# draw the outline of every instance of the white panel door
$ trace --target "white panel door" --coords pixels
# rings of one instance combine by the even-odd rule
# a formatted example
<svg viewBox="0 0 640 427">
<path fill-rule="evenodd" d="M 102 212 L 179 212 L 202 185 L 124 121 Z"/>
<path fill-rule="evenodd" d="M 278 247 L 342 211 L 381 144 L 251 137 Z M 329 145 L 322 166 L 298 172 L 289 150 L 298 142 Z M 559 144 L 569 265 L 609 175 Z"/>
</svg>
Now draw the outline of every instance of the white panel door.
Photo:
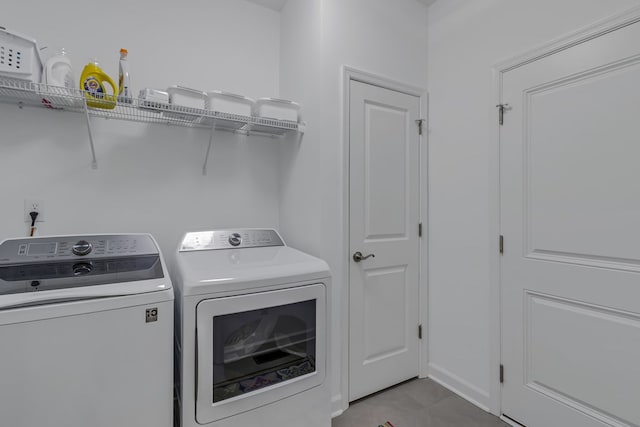
<svg viewBox="0 0 640 427">
<path fill-rule="evenodd" d="M 420 102 L 417 97 L 358 82 L 352 81 L 350 88 L 350 294 L 349 400 L 354 400 L 418 375 L 419 248 L 418 233 L 419 211 L 419 137 L 415 121 L 419 118 Z M 356 251 L 368 258 L 358 262 L 352 258 Z"/>
<path fill-rule="evenodd" d="M 502 412 L 529 427 L 569 427 L 640 426 L 640 42 L 640 24 L 632 24 L 505 73 L 503 81 L 503 102 L 510 104 L 501 133 L 501 225 L 504 238 L 504 254 L 502 259 L 503 361 L 505 368 Z"/>
</svg>

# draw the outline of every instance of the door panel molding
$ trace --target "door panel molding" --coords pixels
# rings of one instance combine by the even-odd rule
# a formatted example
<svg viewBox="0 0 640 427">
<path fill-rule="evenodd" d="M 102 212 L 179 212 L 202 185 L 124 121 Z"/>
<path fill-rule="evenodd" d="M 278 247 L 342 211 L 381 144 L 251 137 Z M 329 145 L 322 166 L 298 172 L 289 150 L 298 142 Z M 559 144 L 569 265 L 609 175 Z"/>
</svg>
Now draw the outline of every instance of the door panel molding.
<svg viewBox="0 0 640 427">
<path fill-rule="evenodd" d="M 625 78 L 631 86 L 640 80 L 640 55 L 602 66 L 526 90 L 524 95 L 523 128 L 524 163 L 523 190 L 525 207 L 523 231 L 526 257 L 535 259 L 633 271 L 640 270 L 640 250 L 635 249 L 635 241 L 640 238 L 640 231 L 636 236 L 625 231 L 611 229 L 606 236 L 589 236 L 593 225 L 606 221 L 616 222 L 617 218 L 607 218 L 605 212 L 590 216 L 590 221 L 578 224 L 585 230 L 583 242 L 579 245 L 563 241 L 564 230 L 571 225 L 577 226 L 574 219 L 576 212 L 568 212 L 561 224 L 549 217 L 549 212 L 554 211 L 552 215 L 558 217 L 558 204 L 562 205 L 573 197 L 569 194 L 562 198 L 552 197 L 555 206 L 545 206 L 545 200 L 536 197 L 539 181 L 546 182 L 549 189 L 549 181 L 559 182 L 550 174 L 563 175 L 573 166 L 573 172 L 582 173 L 572 179 L 588 180 L 592 174 L 602 163 L 602 158 L 585 158 L 581 150 L 594 148 L 584 146 L 577 133 L 588 133 L 590 121 L 583 117 L 584 124 L 579 123 L 562 105 L 590 86 L 600 93 L 609 92 L 608 84 L 615 78 Z M 549 135 L 537 133 L 536 124 L 555 114 L 554 108 L 559 112 L 558 120 L 566 122 L 565 127 L 575 127 L 573 135 L 578 142 L 573 146 L 576 156 L 570 160 L 572 165 L 545 162 L 539 152 L 553 150 L 556 141 Z M 600 193 L 608 193 L 615 199 L 615 193 L 610 190 L 625 185 L 637 186 L 632 183 L 625 183 L 626 179 L 632 176 L 637 166 L 630 157 L 631 153 L 621 154 L 623 147 L 614 147 L 610 148 L 612 160 L 619 165 L 617 175 L 608 178 L 608 185 L 600 184 Z M 615 121 L 608 124 L 610 133 L 614 134 L 622 121 L 633 122 L 638 119 L 622 107 L 616 115 Z M 600 102 L 591 107 L 594 111 L 594 120 L 607 114 L 610 110 L 609 102 Z M 621 104 L 625 95 L 612 91 L 608 96 L 612 104 Z M 630 137 L 618 144 L 633 146 L 635 137 Z M 631 240 L 625 248 L 621 248 L 620 242 Z M 553 230 L 545 230 L 545 223 L 552 226 Z M 628 193 L 636 193 L 638 188 L 631 188 Z M 556 188 L 554 193 L 561 193 L 563 188 Z M 603 138 L 602 145 L 612 142 Z M 558 95 L 565 95 L 564 99 L 559 102 Z M 577 172 L 575 164 L 582 164 Z M 556 224 L 548 224 L 551 219 Z"/>
<path fill-rule="evenodd" d="M 399 166 L 406 164 L 409 153 L 404 145 L 401 152 L 385 152 L 382 156 L 374 154 L 375 147 L 371 144 L 371 129 L 369 125 L 376 122 L 374 115 L 378 113 L 388 113 L 398 116 L 393 118 L 398 130 L 402 129 L 406 138 L 409 131 L 408 127 L 407 110 L 372 100 L 365 100 L 365 112 L 364 117 L 366 132 L 364 144 L 365 188 L 364 197 L 365 209 L 365 240 L 375 240 L 380 241 L 384 239 L 406 237 L 408 230 L 408 213 L 401 215 L 396 214 L 392 221 L 392 227 L 381 229 L 377 226 L 385 220 L 377 221 L 377 213 L 384 212 L 387 216 L 391 213 L 383 206 L 376 202 L 377 197 L 388 198 L 396 198 L 395 202 L 403 206 L 410 196 L 407 184 L 408 176 L 404 173 L 404 181 L 394 183 L 396 188 L 391 188 L 388 181 L 384 188 L 385 192 L 381 193 L 379 183 L 373 182 L 370 167 L 372 160 L 379 158 L 392 163 L 389 167 Z M 383 132 L 385 129 L 374 129 L 374 133 Z"/>
<path fill-rule="evenodd" d="M 495 242 L 490 248 L 490 310 L 492 314 L 490 320 L 491 342 L 490 369 L 490 395 L 488 400 L 490 412 L 498 416 L 502 416 L 502 389 L 500 381 L 500 371 L 502 344 L 501 317 L 501 300 L 502 296 L 500 271 L 501 267 L 501 258 L 497 236 L 501 235 L 500 200 L 500 127 L 497 123 L 494 105 L 503 104 L 502 80 L 505 73 L 561 51 L 640 21 L 640 6 L 637 6 L 598 21 L 507 59 L 496 63 L 492 66 L 493 82 L 493 100 L 488 104 L 487 111 L 493 135 L 493 144 L 490 148 L 489 163 L 490 170 L 489 183 L 490 219 L 489 236 L 490 242 Z M 597 263 L 600 268 L 618 268 L 625 269 L 628 265 L 599 260 Z M 542 260 L 548 260 L 546 256 L 556 257 L 558 261 L 571 263 L 570 258 L 560 259 L 554 254 L 535 253 Z M 596 264 L 595 260 L 588 261 Z"/>
<path fill-rule="evenodd" d="M 407 313 L 407 285 L 406 281 L 407 265 L 393 265 L 383 267 L 366 269 L 364 274 L 375 289 L 372 291 L 379 293 L 384 293 L 385 306 L 401 307 L 403 312 Z M 369 324 L 365 323 L 365 329 L 362 335 L 364 342 L 364 365 L 385 359 L 402 353 L 408 351 L 408 339 L 410 338 L 403 333 L 407 328 L 408 315 L 404 317 L 402 324 L 394 325 L 399 331 L 395 335 L 396 340 L 393 345 L 386 348 L 377 348 L 373 349 L 370 343 L 375 340 L 375 337 L 383 325 L 376 324 L 376 320 L 381 322 L 385 322 L 384 316 L 377 316 L 379 317 Z M 366 298 L 364 304 L 365 308 L 364 312 L 382 313 L 386 307 L 378 307 L 369 303 Z M 379 283 L 379 277 L 392 275 L 398 277 L 392 290 L 388 283 Z M 396 299 L 396 304 L 394 304 L 394 299 Z M 365 313 L 365 318 L 368 317 Z"/>
<path fill-rule="evenodd" d="M 623 271 L 640 272 L 640 260 L 598 256 L 586 254 L 541 250 L 533 250 L 524 256 L 530 259 L 569 264 Z"/>
<path fill-rule="evenodd" d="M 614 410 L 622 415 L 625 411 L 623 406 L 618 404 L 620 396 L 613 392 L 616 388 L 616 384 L 634 382 L 633 378 L 619 366 L 609 366 L 604 373 L 590 371 L 583 375 L 581 388 L 576 389 L 575 384 L 568 384 L 567 378 L 572 366 L 578 364 L 596 364 L 600 362 L 590 349 L 594 347 L 603 347 L 615 348 L 614 328 L 624 328 L 629 335 L 625 341 L 636 343 L 636 351 L 631 354 L 622 354 L 618 357 L 629 359 L 640 352 L 640 314 L 603 306 L 573 299 L 525 290 L 524 294 L 525 302 L 525 367 L 524 374 L 526 387 L 536 392 L 610 425 L 624 427 L 640 424 L 640 418 L 635 407 L 632 413 L 626 413 L 624 418 L 614 415 Z M 576 329 L 569 339 L 564 336 L 544 336 L 537 331 L 540 322 L 552 323 L 556 319 L 562 317 L 568 319 L 573 317 Z M 604 400 L 592 392 L 601 387 L 606 387 L 612 391 Z M 556 359 L 551 353 L 561 352 L 570 358 Z"/>
</svg>

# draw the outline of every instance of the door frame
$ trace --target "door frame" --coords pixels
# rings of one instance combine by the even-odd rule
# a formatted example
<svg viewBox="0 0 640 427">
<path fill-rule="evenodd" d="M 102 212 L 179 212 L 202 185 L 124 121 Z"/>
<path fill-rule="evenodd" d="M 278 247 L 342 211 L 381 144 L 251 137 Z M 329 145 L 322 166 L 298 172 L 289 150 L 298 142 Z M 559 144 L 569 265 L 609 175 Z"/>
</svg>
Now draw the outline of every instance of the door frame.
<svg viewBox="0 0 640 427">
<path fill-rule="evenodd" d="M 489 162 L 489 179 L 490 233 L 489 240 L 491 244 L 489 253 L 490 259 L 489 273 L 490 287 L 490 346 L 491 350 L 490 359 L 490 412 L 511 424 L 511 421 L 502 415 L 502 388 L 500 382 L 500 371 L 502 344 L 502 290 L 503 284 L 501 278 L 502 259 L 499 253 L 499 238 L 501 234 L 500 199 L 500 126 L 497 120 L 496 107 L 502 103 L 502 84 L 505 73 L 543 58 L 570 48 L 626 26 L 640 22 L 640 5 L 610 16 L 518 55 L 498 63 L 492 67 L 493 79 L 493 91 L 494 97 L 489 107 L 489 116 L 493 122 L 491 126 L 493 134 L 491 140 Z M 505 120 L 509 120 L 509 110 L 505 114 Z"/>
<path fill-rule="evenodd" d="M 427 376 L 428 362 L 428 325 L 427 321 L 428 295 L 428 181 L 428 93 L 426 89 L 408 84 L 383 76 L 346 65 L 342 65 L 342 107 L 341 118 L 343 157 L 342 172 L 343 176 L 342 201 L 342 252 L 343 260 L 348 259 L 350 252 L 350 212 L 349 208 L 350 178 L 350 82 L 356 81 L 418 97 L 420 101 L 420 117 L 426 121 L 423 125 L 423 133 L 419 138 L 419 181 L 418 185 L 419 199 L 419 219 L 423 226 L 423 233 L 420 239 L 420 260 L 418 268 L 420 303 L 419 320 L 423 327 L 423 338 L 419 344 L 419 364 L 418 375 L 421 379 Z M 332 402 L 333 416 L 338 416 L 349 407 L 349 328 L 343 328 L 340 337 L 341 376 L 340 397 Z M 350 312 L 349 289 L 350 262 L 346 262 L 341 281 L 344 285 L 340 291 L 341 304 L 340 313 L 341 319 L 348 322 Z"/>
</svg>

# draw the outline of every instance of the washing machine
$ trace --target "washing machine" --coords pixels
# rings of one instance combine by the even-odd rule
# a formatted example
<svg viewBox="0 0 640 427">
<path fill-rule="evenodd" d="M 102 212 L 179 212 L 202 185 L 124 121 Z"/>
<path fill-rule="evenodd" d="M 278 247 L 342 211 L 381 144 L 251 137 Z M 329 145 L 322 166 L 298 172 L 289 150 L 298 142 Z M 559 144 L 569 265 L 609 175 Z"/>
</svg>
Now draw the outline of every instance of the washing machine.
<svg viewBox="0 0 640 427">
<path fill-rule="evenodd" d="M 171 427 L 173 422 L 173 288 L 158 246 L 149 234 L 127 235 L 85 235 L 12 239 L 0 242 L 0 425 L 9 427 Z"/>
<path fill-rule="evenodd" d="M 330 427 L 331 423 L 330 396 L 328 381 L 329 328 L 328 323 L 331 282 L 329 268 L 324 261 L 287 246 L 277 232 L 271 229 L 240 229 L 187 233 L 177 251 L 175 274 L 173 278 L 176 294 L 176 379 L 178 424 L 183 427 L 280 426 Z"/>
</svg>

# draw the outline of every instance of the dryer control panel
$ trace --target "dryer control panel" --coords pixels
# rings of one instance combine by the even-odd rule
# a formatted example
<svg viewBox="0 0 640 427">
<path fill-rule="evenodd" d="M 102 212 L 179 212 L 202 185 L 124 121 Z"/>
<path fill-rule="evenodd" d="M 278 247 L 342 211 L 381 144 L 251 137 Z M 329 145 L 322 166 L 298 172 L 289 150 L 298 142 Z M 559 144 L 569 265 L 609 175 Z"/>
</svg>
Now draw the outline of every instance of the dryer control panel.
<svg viewBox="0 0 640 427">
<path fill-rule="evenodd" d="M 206 250 L 214 250 L 276 246 L 285 246 L 283 240 L 275 230 L 271 229 L 241 229 L 233 230 L 219 230 L 187 233 L 184 238 L 179 250 L 180 252 L 184 252 Z"/>
</svg>

